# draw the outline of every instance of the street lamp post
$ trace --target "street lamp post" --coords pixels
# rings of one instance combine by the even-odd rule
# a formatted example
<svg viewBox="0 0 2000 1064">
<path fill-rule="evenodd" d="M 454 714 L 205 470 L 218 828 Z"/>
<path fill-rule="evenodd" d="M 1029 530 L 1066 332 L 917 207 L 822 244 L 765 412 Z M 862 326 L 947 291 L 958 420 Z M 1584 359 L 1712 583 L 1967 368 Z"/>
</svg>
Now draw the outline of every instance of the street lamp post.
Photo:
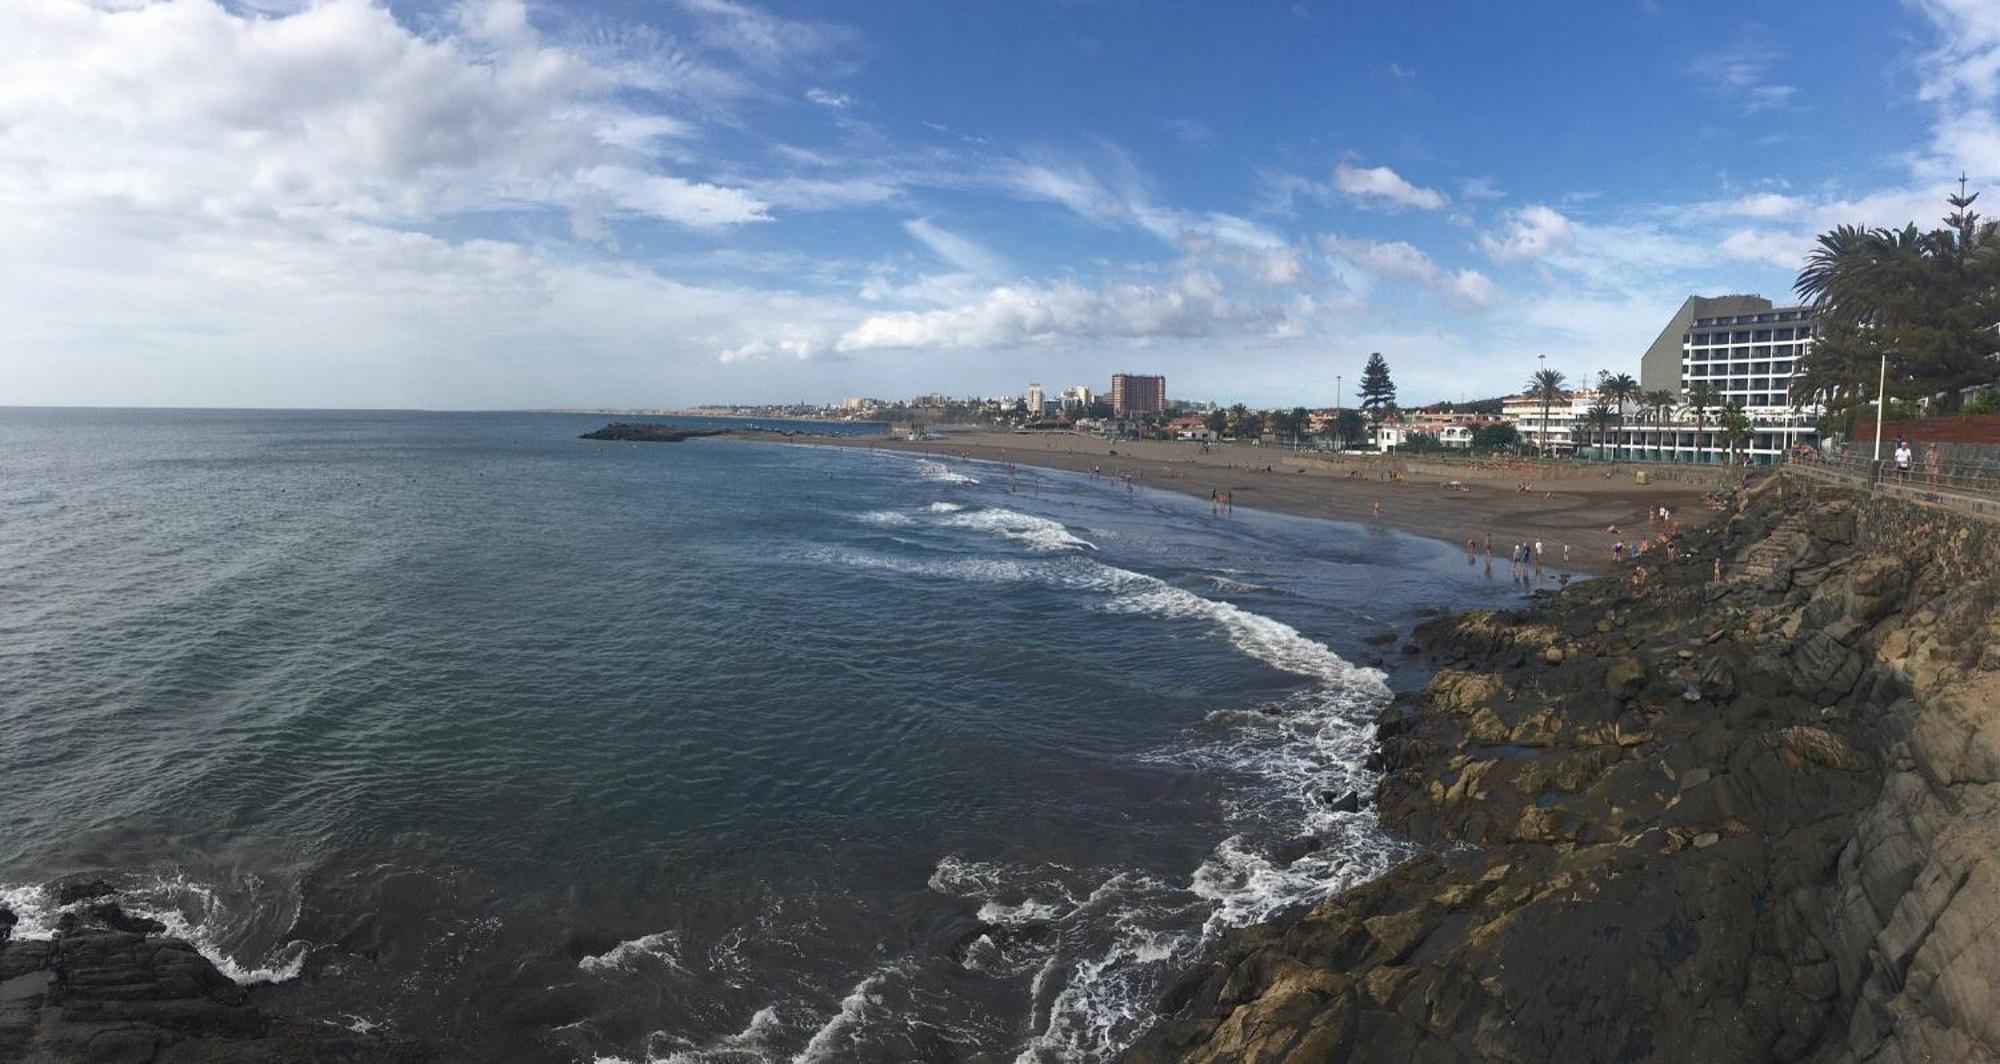
<svg viewBox="0 0 2000 1064">
<path fill-rule="evenodd" d="M 1344 400 L 1344 385 L 1342 375 L 1337 374 L 1336 378 L 1337 386 L 1337 394 L 1335 428 L 1337 449 L 1344 452 L 1345 446 L 1344 427 L 1341 416 L 1343 412 Z"/>
<path fill-rule="evenodd" d="M 1886 351 L 1882 356 L 1880 374 L 1878 382 L 1878 413 L 1874 447 L 1874 461 L 1880 463 L 1886 402 Z"/>
</svg>

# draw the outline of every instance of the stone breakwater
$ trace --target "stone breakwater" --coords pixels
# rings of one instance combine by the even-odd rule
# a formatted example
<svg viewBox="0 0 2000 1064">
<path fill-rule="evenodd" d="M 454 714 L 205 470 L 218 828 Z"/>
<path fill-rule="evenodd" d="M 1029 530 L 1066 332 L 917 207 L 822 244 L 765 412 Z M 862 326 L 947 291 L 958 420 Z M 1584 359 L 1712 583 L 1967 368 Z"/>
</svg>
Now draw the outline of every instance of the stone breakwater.
<svg viewBox="0 0 2000 1064">
<path fill-rule="evenodd" d="M 599 429 L 581 434 L 578 438 L 589 440 L 632 442 L 680 442 L 690 439 L 724 435 L 730 430 L 718 428 L 699 428 L 648 422 L 612 422 Z"/>
<path fill-rule="evenodd" d="M 1651 569 L 1644 585 L 1613 579 L 1579 584 L 1520 613 L 1477 613 L 1428 621 L 1414 636 L 1437 670 L 1427 687 L 1387 708 L 1378 724 L 1383 776 L 1376 798 L 1385 825 L 1431 845 L 1428 853 L 1295 919 L 1238 932 L 1166 996 L 1163 1019 L 1127 1054 L 1128 1061 L 1974 1061 L 2000 1058 L 2000 815 L 2000 524 L 1776 477 L 1746 493 L 1726 518 L 1686 536 L 1680 559 Z"/>
</svg>

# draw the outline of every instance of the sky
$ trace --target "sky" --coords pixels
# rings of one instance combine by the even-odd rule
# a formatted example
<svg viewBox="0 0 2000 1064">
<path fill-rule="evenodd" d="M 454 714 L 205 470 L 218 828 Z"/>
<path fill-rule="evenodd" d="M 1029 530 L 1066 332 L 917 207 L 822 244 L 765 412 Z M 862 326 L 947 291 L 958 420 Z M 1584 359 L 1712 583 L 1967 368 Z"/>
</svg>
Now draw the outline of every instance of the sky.
<svg viewBox="0 0 2000 1064">
<path fill-rule="evenodd" d="M 0 0 L 0 405 L 514 408 L 745 403 L 1107 386 L 1111 372 L 1165 373 L 1170 397 L 1284 406 L 1349 402 L 1368 352 L 1384 353 L 1406 404 L 1513 391 L 1546 359 L 1574 379 L 1628 371 L 1688 293 L 1756 292 L 1783 301 L 1815 234 L 1839 224 L 1935 224 L 1962 170 L 1976 190 L 2000 184 L 2000 3 L 1979 0 L 1722 4 L 1685 0 L 1190 3 L 1166 0 L 862 0 L 785 4 L 727 0 L 376 2 L 369 0 Z"/>
</svg>

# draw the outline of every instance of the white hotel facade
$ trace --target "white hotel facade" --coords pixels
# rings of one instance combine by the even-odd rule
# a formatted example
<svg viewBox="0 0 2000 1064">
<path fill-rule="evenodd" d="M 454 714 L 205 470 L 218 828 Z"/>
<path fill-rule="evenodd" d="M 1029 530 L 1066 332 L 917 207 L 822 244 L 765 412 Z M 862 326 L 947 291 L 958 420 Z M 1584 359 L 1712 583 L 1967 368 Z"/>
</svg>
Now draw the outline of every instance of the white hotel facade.
<svg viewBox="0 0 2000 1064">
<path fill-rule="evenodd" d="M 1719 462 L 1729 454 L 1717 425 L 1721 410 L 1730 403 L 1742 408 L 1751 422 L 1750 442 L 1736 452 L 1755 464 L 1776 461 L 1798 442 L 1817 442 L 1818 406 L 1792 407 L 1790 382 L 1818 336 L 1819 322 L 1809 306 L 1778 307 L 1756 294 L 1717 297 L 1689 296 L 1642 357 L 1639 383 L 1643 391 L 1669 390 L 1682 405 L 1666 423 L 1651 422 L 1648 412 L 1628 403 L 1623 428 L 1615 426 L 1604 433 L 1603 453 L 1610 457 L 1666 461 Z M 1595 395 L 1584 388 L 1553 404 L 1543 427 L 1541 401 L 1520 395 L 1506 400 L 1502 410 L 1527 442 L 1540 449 L 1544 434 L 1555 452 L 1598 451 L 1597 433 L 1584 420 Z M 1706 381 L 1715 397 L 1701 424 L 1685 406 L 1692 384 Z"/>
</svg>

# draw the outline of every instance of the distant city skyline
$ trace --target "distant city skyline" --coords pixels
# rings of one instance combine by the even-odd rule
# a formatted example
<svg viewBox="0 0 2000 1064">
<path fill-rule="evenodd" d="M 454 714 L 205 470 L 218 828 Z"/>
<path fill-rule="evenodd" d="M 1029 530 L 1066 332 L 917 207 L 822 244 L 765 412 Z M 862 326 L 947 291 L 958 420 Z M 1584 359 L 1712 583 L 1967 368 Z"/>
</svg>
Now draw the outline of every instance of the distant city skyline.
<svg viewBox="0 0 2000 1064">
<path fill-rule="evenodd" d="M 366 0 L 19 0 L 0 47 L 0 404 L 500 408 L 835 402 L 852 395 L 1020 394 L 1028 382 L 1099 389 L 1128 366 L 1173 378 L 1173 395 L 1257 406 L 1335 406 L 1372 350 L 1389 358 L 1404 405 L 1511 393 L 1540 362 L 1581 380 L 1601 368 L 1630 372 L 1687 296 L 1757 292 L 1783 305 L 1813 235 L 1839 224 L 1934 224 L 1962 170 L 2000 214 L 2000 5 L 1969 0 L 1762 4 L 1752 16 L 1687 0 L 1349 9 L 1325 2 L 1229 7 L 1035 1 L 992 7 L 835 1 L 807 6 L 728 0 L 371 3 Z"/>
</svg>

